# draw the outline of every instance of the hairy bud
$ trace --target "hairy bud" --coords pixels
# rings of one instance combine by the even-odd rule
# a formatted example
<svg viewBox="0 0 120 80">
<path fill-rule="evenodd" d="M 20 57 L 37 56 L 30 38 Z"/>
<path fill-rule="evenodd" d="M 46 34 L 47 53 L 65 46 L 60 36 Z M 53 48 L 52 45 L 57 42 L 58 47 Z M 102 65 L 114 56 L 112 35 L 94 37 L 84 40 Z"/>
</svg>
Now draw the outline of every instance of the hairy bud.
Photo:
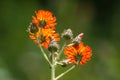
<svg viewBox="0 0 120 80">
<path fill-rule="evenodd" d="M 71 29 L 66 29 L 68 30 L 64 30 L 62 34 L 62 38 L 64 38 L 66 40 L 71 40 L 73 38 L 73 34 Z"/>
<path fill-rule="evenodd" d="M 28 28 L 28 32 L 34 33 L 38 32 L 38 29 L 34 23 L 30 23 L 29 27 Z"/>
<path fill-rule="evenodd" d="M 66 59 L 59 62 L 59 64 L 63 67 L 65 67 L 70 64 L 69 61 L 69 59 Z"/>
<path fill-rule="evenodd" d="M 75 45 L 80 43 L 83 37 L 84 33 L 80 33 L 79 35 L 72 40 L 72 43 Z"/>
<path fill-rule="evenodd" d="M 51 40 L 50 45 L 49 43 L 48 50 L 51 52 L 57 52 L 59 48 L 59 47 L 56 41 L 55 40 Z"/>
</svg>

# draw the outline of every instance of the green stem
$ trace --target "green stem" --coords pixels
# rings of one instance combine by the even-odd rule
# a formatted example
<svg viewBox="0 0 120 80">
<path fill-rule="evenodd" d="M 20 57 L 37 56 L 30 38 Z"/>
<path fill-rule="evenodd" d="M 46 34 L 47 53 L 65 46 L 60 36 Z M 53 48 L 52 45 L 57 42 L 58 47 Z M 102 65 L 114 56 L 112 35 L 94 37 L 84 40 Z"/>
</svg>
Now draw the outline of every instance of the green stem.
<svg viewBox="0 0 120 80">
<path fill-rule="evenodd" d="M 61 49 L 59 53 L 59 57 L 56 59 L 59 59 L 63 51 L 65 46 L 66 46 L 66 42 L 65 42 Z"/>
<path fill-rule="evenodd" d="M 52 66 L 50 61 L 47 56 L 42 47 L 40 45 L 40 49 L 44 57 L 49 64 L 51 66 Z"/>
<path fill-rule="evenodd" d="M 53 53 L 52 54 L 52 59 L 51 72 L 51 80 L 56 80 L 55 77 L 55 57 Z"/>
<path fill-rule="evenodd" d="M 50 60 L 48 59 L 48 57 L 44 51 L 41 45 L 39 47 L 44 57 L 51 67 L 51 63 Z M 40 44 L 40 40 L 39 40 L 39 37 L 37 37 L 38 45 Z M 41 29 L 40 29 L 41 30 Z M 41 32 L 41 31 L 40 32 Z M 40 37 L 41 38 L 41 37 Z"/>
<path fill-rule="evenodd" d="M 64 72 L 62 73 L 58 76 L 57 76 L 55 80 L 57 80 L 63 76 L 70 71 L 76 67 L 76 65 L 73 65 L 73 66 Z"/>
</svg>

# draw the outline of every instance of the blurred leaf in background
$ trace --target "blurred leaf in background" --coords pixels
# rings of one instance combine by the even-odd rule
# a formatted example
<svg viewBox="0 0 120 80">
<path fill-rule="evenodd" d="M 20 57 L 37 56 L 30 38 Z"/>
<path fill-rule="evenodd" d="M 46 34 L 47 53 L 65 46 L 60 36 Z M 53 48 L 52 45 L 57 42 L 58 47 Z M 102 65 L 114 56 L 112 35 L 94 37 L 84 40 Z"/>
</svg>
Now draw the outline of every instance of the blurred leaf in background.
<svg viewBox="0 0 120 80">
<path fill-rule="evenodd" d="M 52 11 L 53 13 L 57 18 L 57 32 L 63 32 L 64 29 L 70 28 L 73 30 L 74 36 L 82 32 L 86 33 L 85 34 L 83 41 L 87 44 L 91 46 L 93 50 L 93 56 L 91 60 L 88 64 L 81 66 L 78 67 L 69 73 L 65 76 L 60 79 L 63 80 L 120 80 L 120 68 L 119 70 L 120 64 L 120 47 L 119 49 L 120 41 L 120 1 L 118 0 L 0 0 L 0 54 L 0 80 L 50 80 L 50 69 L 49 67 L 40 53 L 40 51 L 38 47 L 30 40 L 26 31 L 27 28 L 32 19 L 31 19 L 35 12 L 36 11 L 40 9 L 43 9 Z M 59 73 L 64 70 L 63 68 L 59 67 L 60 68 L 56 71 Z"/>
</svg>

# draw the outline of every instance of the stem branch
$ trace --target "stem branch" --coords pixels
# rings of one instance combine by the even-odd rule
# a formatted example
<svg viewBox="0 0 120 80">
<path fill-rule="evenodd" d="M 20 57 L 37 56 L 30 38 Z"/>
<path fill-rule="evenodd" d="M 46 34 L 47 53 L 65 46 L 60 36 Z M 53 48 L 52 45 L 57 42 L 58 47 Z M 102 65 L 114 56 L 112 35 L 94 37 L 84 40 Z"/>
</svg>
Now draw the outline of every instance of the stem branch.
<svg viewBox="0 0 120 80">
<path fill-rule="evenodd" d="M 60 57 L 62 53 L 65 46 L 66 46 L 66 42 L 65 42 L 61 49 L 59 53 L 59 55 L 57 59 L 57 61 Z"/>
<path fill-rule="evenodd" d="M 42 47 L 40 45 L 40 49 L 44 57 L 49 64 L 51 66 L 52 66 L 50 61 L 47 56 Z"/>
<path fill-rule="evenodd" d="M 63 76 L 70 71 L 76 67 L 76 65 L 73 65 L 73 66 L 69 68 L 69 69 L 62 73 L 58 76 L 57 76 L 55 80 L 57 80 L 61 77 Z"/>
</svg>

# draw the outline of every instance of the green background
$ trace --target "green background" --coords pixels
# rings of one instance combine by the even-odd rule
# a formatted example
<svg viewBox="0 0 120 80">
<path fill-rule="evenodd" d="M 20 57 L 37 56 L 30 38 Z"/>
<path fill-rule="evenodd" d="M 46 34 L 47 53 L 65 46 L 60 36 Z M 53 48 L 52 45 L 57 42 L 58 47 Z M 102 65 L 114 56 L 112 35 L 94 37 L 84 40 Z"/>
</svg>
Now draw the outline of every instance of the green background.
<svg viewBox="0 0 120 80">
<path fill-rule="evenodd" d="M 57 18 L 57 24 L 56 29 L 57 27 L 57 32 L 61 33 L 65 29 L 70 28 L 73 30 L 74 36 L 75 36 L 82 32 L 85 34 L 83 40 L 86 46 L 87 45 L 91 46 L 93 53 L 92 59 L 87 64 L 80 66 L 80 65 L 59 80 L 120 80 L 120 0 L 0 0 L 0 80 L 50 80 L 50 68 L 47 63 L 44 59 L 40 52 L 39 48 L 33 42 L 33 41 L 29 39 L 29 35 L 26 31 L 27 28 L 32 19 L 32 16 L 35 15 L 35 11 L 42 9 L 48 10 L 53 12 L 53 13 Z M 61 67 L 57 68 L 57 73 L 59 73 L 67 69 L 65 68 Z"/>
</svg>

